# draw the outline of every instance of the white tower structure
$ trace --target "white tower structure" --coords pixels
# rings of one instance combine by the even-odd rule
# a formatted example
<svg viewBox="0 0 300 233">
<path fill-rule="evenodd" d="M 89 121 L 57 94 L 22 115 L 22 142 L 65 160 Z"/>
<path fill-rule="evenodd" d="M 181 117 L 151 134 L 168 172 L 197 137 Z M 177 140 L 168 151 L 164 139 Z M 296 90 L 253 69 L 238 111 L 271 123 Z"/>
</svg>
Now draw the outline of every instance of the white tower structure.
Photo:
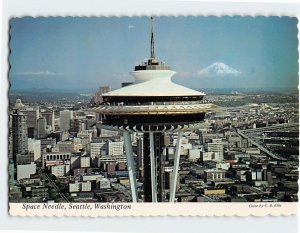
<svg viewBox="0 0 300 233">
<path fill-rule="evenodd" d="M 154 47 L 154 40 L 153 17 L 151 17 L 151 45 L 150 58 L 142 64 L 136 66 L 132 74 L 136 81 L 131 85 L 103 94 L 103 102 L 100 106 L 95 108 L 94 111 L 100 113 L 102 121 L 100 125 L 104 129 L 121 131 L 123 134 L 129 174 L 132 199 L 133 203 L 138 201 L 136 181 L 136 169 L 133 157 L 132 144 L 130 134 L 134 132 L 143 133 L 143 138 L 144 196 L 144 202 L 160 202 L 165 200 L 163 189 L 164 176 L 163 178 L 164 169 L 162 158 L 163 150 L 162 146 L 164 133 L 169 132 L 173 132 L 178 134 L 176 149 L 171 178 L 170 191 L 168 195 L 169 202 L 174 202 L 177 183 L 181 144 L 181 138 L 184 131 L 191 131 L 199 128 L 205 116 L 206 112 L 215 106 L 211 104 L 203 104 L 203 98 L 205 94 L 179 85 L 172 82 L 171 78 L 176 72 L 171 70 L 169 66 L 159 61 L 155 58 Z"/>
</svg>

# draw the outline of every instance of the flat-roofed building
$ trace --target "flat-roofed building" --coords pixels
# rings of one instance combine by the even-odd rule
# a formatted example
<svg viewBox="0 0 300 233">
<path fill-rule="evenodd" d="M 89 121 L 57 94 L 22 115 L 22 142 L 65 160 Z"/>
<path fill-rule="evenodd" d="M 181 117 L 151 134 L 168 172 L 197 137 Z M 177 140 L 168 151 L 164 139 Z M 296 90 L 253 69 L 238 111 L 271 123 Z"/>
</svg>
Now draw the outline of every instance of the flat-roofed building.
<svg viewBox="0 0 300 233">
<path fill-rule="evenodd" d="M 60 129 L 63 131 L 68 131 L 70 128 L 70 122 L 73 118 L 73 111 L 71 110 L 62 110 L 64 111 L 60 111 Z"/>
<path fill-rule="evenodd" d="M 41 158 L 41 140 L 31 139 L 33 138 L 28 138 L 28 151 L 29 153 L 33 153 L 34 157 L 34 161 L 35 161 Z"/>
<path fill-rule="evenodd" d="M 55 165 L 51 166 L 51 174 L 56 176 L 57 177 L 62 177 L 68 175 L 69 175 L 70 171 L 70 164 L 62 164 L 60 165 Z"/>
<path fill-rule="evenodd" d="M 83 156 L 85 157 L 80 157 L 80 166 L 81 168 L 85 168 L 90 167 L 90 163 L 91 159 L 89 156 Z"/>
<path fill-rule="evenodd" d="M 51 126 L 51 131 L 55 131 L 55 122 L 54 111 L 50 110 L 45 110 L 47 111 L 43 111 L 41 112 L 42 118 L 43 116 L 46 120 L 46 124 L 47 126 Z"/>
<path fill-rule="evenodd" d="M 107 153 L 107 144 L 104 140 L 103 142 L 91 142 L 90 146 L 90 150 L 91 158 L 95 158 L 97 156 L 102 155 L 106 155 Z"/>
<path fill-rule="evenodd" d="M 37 120 L 39 117 L 39 108 L 33 107 L 26 107 L 25 109 L 21 109 L 20 112 L 20 113 L 24 113 L 22 114 L 26 115 L 26 121 L 28 133 L 28 137 L 33 138 L 35 137 L 37 129 Z"/>
<path fill-rule="evenodd" d="M 213 181 L 220 181 L 224 179 L 225 179 L 225 172 L 224 170 L 216 169 L 211 169 L 204 171 L 204 181 L 207 183 L 211 183 Z"/>
<path fill-rule="evenodd" d="M 69 191 L 70 193 L 79 192 L 87 192 L 91 191 L 91 183 L 90 181 L 82 182 L 76 180 L 74 183 L 69 183 Z"/>
<path fill-rule="evenodd" d="M 70 161 L 71 155 L 71 153 L 67 153 L 53 152 L 45 152 L 47 153 L 43 153 L 42 158 L 42 167 L 44 168 L 48 166 L 59 164 L 64 164 L 65 161 Z"/>
<path fill-rule="evenodd" d="M 108 151 L 108 155 L 113 156 L 120 156 L 124 154 L 124 142 L 122 141 L 109 141 L 107 142 L 108 146 L 107 144 Z"/>
<path fill-rule="evenodd" d="M 36 164 L 32 162 L 33 163 L 27 164 L 17 165 L 17 180 L 20 180 L 26 178 L 30 178 L 30 176 L 36 173 Z"/>
</svg>

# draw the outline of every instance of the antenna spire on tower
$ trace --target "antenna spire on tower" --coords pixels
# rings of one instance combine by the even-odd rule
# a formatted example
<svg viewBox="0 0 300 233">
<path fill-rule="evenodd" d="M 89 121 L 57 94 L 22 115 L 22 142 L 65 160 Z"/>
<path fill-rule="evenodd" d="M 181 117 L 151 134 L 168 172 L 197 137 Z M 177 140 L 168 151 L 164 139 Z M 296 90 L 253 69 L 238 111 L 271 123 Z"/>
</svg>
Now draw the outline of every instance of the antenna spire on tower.
<svg viewBox="0 0 300 233">
<path fill-rule="evenodd" d="M 150 57 L 151 59 L 155 59 L 154 44 L 154 17 L 152 16 L 150 17 L 151 21 L 151 52 Z"/>
</svg>

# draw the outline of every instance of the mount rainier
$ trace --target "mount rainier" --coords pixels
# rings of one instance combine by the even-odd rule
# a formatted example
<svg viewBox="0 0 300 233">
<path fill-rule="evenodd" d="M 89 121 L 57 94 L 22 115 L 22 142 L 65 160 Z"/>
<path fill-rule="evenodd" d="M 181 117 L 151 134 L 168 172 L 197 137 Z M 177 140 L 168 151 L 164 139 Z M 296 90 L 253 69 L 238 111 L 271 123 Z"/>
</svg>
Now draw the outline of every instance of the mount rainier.
<svg viewBox="0 0 300 233">
<path fill-rule="evenodd" d="M 229 66 L 221 62 L 216 62 L 201 70 L 198 73 L 199 76 L 208 76 L 212 75 L 215 76 L 219 76 L 232 75 L 237 76 L 242 73 Z"/>
</svg>

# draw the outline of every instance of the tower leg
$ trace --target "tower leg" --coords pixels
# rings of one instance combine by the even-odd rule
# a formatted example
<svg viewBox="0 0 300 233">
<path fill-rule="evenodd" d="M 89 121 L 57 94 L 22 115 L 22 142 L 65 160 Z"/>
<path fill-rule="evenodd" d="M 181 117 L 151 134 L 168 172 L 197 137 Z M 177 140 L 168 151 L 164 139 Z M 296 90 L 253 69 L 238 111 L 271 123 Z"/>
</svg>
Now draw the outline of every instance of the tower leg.
<svg viewBox="0 0 300 233">
<path fill-rule="evenodd" d="M 131 141 L 130 134 L 129 132 L 124 132 L 123 134 L 125 146 L 126 155 L 127 159 L 127 166 L 129 174 L 129 178 L 131 191 L 132 199 L 133 202 L 137 202 L 137 192 L 136 175 L 136 171 L 133 158 L 133 154 Z"/>
<path fill-rule="evenodd" d="M 175 153 L 174 164 L 172 175 L 171 183 L 170 188 L 170 197 L 169 202 L 174 202 L 175 198 L 176 187 L 178 175 L 179 163 L 180 158 L 181 140 L 180 140 L 182 136 L 182 132 L 178 132 L 178 137 L 176 145 L 176 149 Z"/>
<path fill-rule="evenodd" d="M 155 158 L 154 143 L 154 136 L 153 132 L 151 132 L 149 133 L 150 147 L 150 154 L 151 172 L 151 182 L 152 198 L 152 202 L 157 202 L 157 187 L 156 164 Z"/>
<path fill-rule="evenodd" d="M 144 133 L 143 137 L 144 141 L 144 149 L 143 168 L 144 175 L 143 180 L 144 199 L 144 202 L 152 202 L 151 182 L 151 170 L 150 151 L 150 137 L 149 133 Z"/>
</svg>

